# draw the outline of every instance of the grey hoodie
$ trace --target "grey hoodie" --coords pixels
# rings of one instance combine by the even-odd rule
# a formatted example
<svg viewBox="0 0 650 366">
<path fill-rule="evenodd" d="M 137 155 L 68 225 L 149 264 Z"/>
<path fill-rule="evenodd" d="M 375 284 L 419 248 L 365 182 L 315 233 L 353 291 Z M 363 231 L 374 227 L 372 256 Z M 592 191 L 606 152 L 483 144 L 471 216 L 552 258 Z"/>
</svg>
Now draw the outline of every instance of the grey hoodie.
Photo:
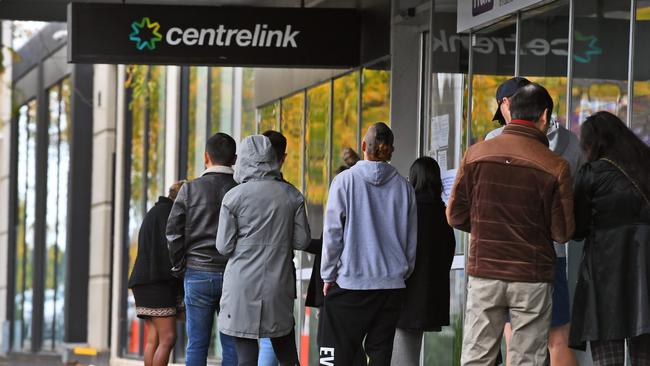
<svg viewBox="0 0 650 366">
<path fill-rule="evenodd" d="M 405 281 L 414 269 L 417 240 L 417 210 L 414 188 L 390 165 L 384 162 L 360 161 L 350 169 L 341 173 L 334 179 L 330 188 L 325 216 L 321 270 L 322 279 L 326 282 L 336 282 L 341 288 L 355 290 L 405 288 Z"/>
</svg>

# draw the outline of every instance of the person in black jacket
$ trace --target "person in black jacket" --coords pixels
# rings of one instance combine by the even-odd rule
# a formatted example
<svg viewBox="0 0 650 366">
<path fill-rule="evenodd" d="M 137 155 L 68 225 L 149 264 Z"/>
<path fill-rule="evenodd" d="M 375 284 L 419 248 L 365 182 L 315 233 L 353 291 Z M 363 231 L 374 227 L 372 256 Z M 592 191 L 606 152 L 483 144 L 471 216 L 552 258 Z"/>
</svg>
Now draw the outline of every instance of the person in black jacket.
<svg viewBox="0 0 650 366">
<path fill-rule="evenodd" d="M 158 201 L 144 217 L 138 236 L 138 251 L 133 269 L 127 286 L 132 290 L 135 300 L 137 317 L 144 319 L 149 330 L 144 350 L 144 362 L 146 366 L 160 366 L 167 365 L 176 339 L 176 317 L 183 311 L 180 281 L 171 275 L 171 266 L 165 233 L 168 218 L 170 214 L 174 200 L 185 181 L 181 181 L 172 185 L 169 191 L 168 197 L 160 196 Z"/>
<path fill-rule="evenodd" d="M 219 132 L 207 140 L 204 158 L 206 169 L 201 176 L 185 184 L 180 191 L 172 209 L 167 225 L 166 231 L 173 274 L 184 279 L 186 314 L 186 324 L 188 339 L 186 354 L 186 362 L 188 366 L 205 366 L 206 362 L 215 314 L 219 309 L 223 280 L 223 275 L 228 259 L 220 254 L 215 246 L 222 200 L 225 194 L 236 185 L 233 176 L 234 171 L 231 167 L 236 161 L 236 145 L 231 136 Z M 237 364 L 237 357 L 233 338 L 221 333 L 222 366 L 233 366 Z"/>
<path fill-rule="evenodd" d="M 398 323 L 395 337 L 392 364 L 402 366 L 419 365 L 423 331 L 440 331 L 442 326 L 449 325 L 450 299 L 450 280 L 449 276 L 455 248 L 455 239 L 453 230 L 448 224 L 445 213 L 446 207 L 441 197 L 442 187 L 439 164 L 431 157 L 420 157 L 411 165 L 408 181 L 414 186 L 416 193 L 418 224 L 416 261 L 414 272 L 407 280 L 403 306 Z"/>
<path fill-rule="evenodd" d="M 589 341 L 595 366 L 610 365 L 623 365 L 625 361 L 625 342 L 628 342 L 632 366 L 650 364 L 650 170 L 650 149 L 616 116 L 608 112 L 599 112 L 587 118 L 581 127 L 581 143 L 587 162 L 579 171 L 576 180 L 574 202 L 575 207 L 576 239 L 586 239 L 575 293 L 570 334 L 570 346 L 583 349 Z"/>
</svg>

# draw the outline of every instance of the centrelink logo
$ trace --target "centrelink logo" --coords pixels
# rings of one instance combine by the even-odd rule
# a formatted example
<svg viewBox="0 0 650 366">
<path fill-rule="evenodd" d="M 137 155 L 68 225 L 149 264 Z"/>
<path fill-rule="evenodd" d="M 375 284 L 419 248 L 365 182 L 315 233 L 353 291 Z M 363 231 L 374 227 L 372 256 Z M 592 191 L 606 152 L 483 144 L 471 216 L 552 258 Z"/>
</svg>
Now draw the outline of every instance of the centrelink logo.
<svg viewBox="0 0 650 366">
<path fill-rule="evenodd" d="M 160 25 L 158 22 L 153 22 L 147 17 L 143 17 L 140 22 L 134 21 L 131 25 L 132 32 L 129 37 L 130 40 L 136 42 L 136 48 L 139 50 L 147 49 L 151 50 L 155 50 L 156 46 L 156 42 L 162 41 L 162 35 L 159 33 Z M 143 31 L 149 31 L 150 35 L 147 38 Z"/>
<path fill-rule="evenodd" d="M 294 48 L 298 47 L 297 37 L 301 32 L 292 29 L 292 25 L 287 25 L 282 29 L 270 29 L 267 24 L 255 24 L 254 29 L 228 29 L 222 24 L 215 28 L 196 28 L 192 27 L 186 28 L 172 27 L 167 30 L 164 37 L 159 31 L 161 26 L 158 22 L 152 22 L 149 17 L 144 17 L 139 21 L 134 21 L 131 25 L 132 32 L 128 38 L 135 43 L 138 50 L 155 50 L 158 42 L 163 41 L 170 46 L 220 46 L 257 47 Z"/>
<path fill-rule="evenodd" d="M 575 40 L 580 43 L 586 44 L 586 49 L 583 54 L 574 53 L 574 60 L 581 63 L 587 63 L 591 62 L 593 56 L 601 55 L 603 53 L 603 49 L 599 45 L 599 39 L 595 36 L 591 35 L 587 36 L 577 31 L 575 33 Z"/>
</svg>

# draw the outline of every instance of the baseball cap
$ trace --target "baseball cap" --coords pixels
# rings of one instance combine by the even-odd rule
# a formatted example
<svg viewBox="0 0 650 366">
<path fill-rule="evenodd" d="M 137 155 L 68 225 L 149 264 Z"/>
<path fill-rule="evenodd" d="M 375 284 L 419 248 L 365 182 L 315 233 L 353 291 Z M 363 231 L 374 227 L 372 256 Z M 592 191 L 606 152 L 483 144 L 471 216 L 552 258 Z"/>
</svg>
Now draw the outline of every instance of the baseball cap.
<svg viewBox="0 0 650 366">
<path fill-rule="evenodd" d="M 493 120 L 498 120 L 503 126 L 505 123 L 505 119 L 500 109 L 500 106 L 504 98 L 508 98 L 515 94 L 518 89 L 531 83 L 528 79 L 521 77 L 514 77 L 502 83 L 497 89 L 496 93 L 497 109 L 494 115 Z"/>
</svg>

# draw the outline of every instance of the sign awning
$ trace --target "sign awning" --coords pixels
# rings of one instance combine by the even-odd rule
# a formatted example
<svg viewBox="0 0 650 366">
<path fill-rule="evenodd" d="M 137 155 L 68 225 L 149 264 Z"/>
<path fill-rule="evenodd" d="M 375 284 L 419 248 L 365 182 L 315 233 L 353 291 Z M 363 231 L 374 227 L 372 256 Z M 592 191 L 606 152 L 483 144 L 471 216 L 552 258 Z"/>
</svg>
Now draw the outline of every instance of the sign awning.
<svg viewBox="0 0 650 366">
<path fill-rule="evenodd" d="M 336 68 L 358 66 L 360 57 L 360 20 L 355 9 L 307 8 L 211 7 L 207 6 L 178 6 L 71 3 L 68 7 L 69 61 L 75 63 L 177 64 L 272 67 L 311 67 Z"/>
</svg>

